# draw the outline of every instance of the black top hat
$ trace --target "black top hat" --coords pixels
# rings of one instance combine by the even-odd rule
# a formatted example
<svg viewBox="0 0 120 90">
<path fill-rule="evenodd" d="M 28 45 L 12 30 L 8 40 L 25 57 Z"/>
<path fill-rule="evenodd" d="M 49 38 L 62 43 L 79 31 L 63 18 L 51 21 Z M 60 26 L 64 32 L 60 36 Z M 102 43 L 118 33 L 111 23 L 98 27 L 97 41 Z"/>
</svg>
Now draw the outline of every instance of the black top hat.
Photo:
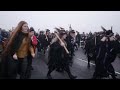
<svg viewBox="0 0 120 90">
<path fill-rule="evenodd" d="M 75 33 L 75 31 L 73 30 L 71 30 L 70 33 Z"/>
<path fill-rule="evenodd" d="M 30 32 L 35 30 L 34 29 L 33 27 L 30 27 Z"/>
<path fill-rule="evenodd" d="M 67 34 L 65 30 L 60 30 L 59 34 L 60 32 L 60 36 L 61 35 Z"/>
<path fill-rule="evenodd" d="M 46 28 L 46 32 L 49 32 L 51 30 L 47 29 Z"/>
<path fill-rule="evenodd" d="M 44 31 L 40 31 L 40 33 L 44 33 Z"/>
</svg>

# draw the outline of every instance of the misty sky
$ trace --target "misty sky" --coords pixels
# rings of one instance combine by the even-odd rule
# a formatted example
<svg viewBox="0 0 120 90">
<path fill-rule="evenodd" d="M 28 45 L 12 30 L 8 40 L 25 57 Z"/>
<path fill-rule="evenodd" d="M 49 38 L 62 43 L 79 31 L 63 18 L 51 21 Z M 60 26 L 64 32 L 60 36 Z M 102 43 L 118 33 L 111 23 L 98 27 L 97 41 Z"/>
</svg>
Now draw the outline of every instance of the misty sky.
<svg viewBox="0 0 120 90">
<path fill-rule="evenodd" d="M 78 30 L 80 33 L 84 31 L 84 32 L 88 32 L 90 31 L 94 32 L 97 31 L 101 31 L 101 25 L 108 29 L 112 26 L 113 26 L 113 31 L 114 33 L 118 32 L 120 35 L 120 11 L 0 11 L 0 27 L 7 30 L 11 29 L 12 27 L 16 27 L 19 21 L 23 20 L 27 22 L 29 26 L 30 27 L 34 27 L 37 32 L 38 30 L 39 29 L 44 30 L 48 28 L 49 29 L 53 32 L 55 27 L 60 27 L 60 26 L 68 30 L 69 28 L 70 23 L 71 25 L 74 30 Z"/>
</svg>

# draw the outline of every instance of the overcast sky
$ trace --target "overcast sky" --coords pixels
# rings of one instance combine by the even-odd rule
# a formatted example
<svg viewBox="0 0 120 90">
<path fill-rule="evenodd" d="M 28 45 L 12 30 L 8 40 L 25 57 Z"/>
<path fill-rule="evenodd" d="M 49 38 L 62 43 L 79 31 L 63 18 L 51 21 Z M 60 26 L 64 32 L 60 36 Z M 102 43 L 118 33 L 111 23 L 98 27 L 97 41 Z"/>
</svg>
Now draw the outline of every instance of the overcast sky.
<svg viewBox="0 0 120 90">
<path fill-rule="evenodd" d="M 36 31 L 40 28 L 41 30 L 50 29 L 52 31 L 54 31 L 54 27 L 60 27 L 60 26 L 66 29 L 70 29 L 69 28 L 70 23 L 71 25 L 74 30 L 78 30 L 80 33 L 84 31 L 85 32 L 93 31 L 91 32 L 100 31 L 101 31 L 101 25 L 108 29 L 112 26 L 113 26 L 113 32 L 116 33 L 116 32 L 120 33 L 120 11 L 0 11 L 0 27 L 7 30 L 13 28 L 11 27 L 16 27 L 19 22 L 19 21 L 23 20 L 27 22 L 29 26 L 30 27 L 34 27 Z"/>
</svg>

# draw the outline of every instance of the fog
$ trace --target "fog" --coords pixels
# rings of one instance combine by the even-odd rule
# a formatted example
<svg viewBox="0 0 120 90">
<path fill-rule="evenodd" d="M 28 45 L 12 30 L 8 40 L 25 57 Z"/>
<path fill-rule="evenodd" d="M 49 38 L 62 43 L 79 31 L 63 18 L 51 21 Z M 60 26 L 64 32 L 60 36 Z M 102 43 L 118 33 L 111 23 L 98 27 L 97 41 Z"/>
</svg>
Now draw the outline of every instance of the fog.
<svg viewBox="0 0 120 90">
<path fill-rule="evenodd" d="M 12 27 L 16 27 L 18 23 L 22 20 L 26 21 L 28 23 L 29 27 L 34 27 L 34 28 L 37 32 L 39 28 L 40 30 L 51 29 L 49 30 L 54 31 L 54 28 L 57 27 L 62 27 L 66 29 L 67 30 L 69 30 L 69 26 L 71 23 L 72 28 L 75 30 L 79 31 L 80 33 L 85 32 L 89 32 L 102 31 L 101 26 L 105 27 L 106 29 L 110 29 L 112 25 L 113 27 L 113 31 L 114 33 L 118 32 L 120 35 L 120 11 L 0 11 L 0 28 L 2 28 L 8 30 L 12 28 Z"/>
</svg>

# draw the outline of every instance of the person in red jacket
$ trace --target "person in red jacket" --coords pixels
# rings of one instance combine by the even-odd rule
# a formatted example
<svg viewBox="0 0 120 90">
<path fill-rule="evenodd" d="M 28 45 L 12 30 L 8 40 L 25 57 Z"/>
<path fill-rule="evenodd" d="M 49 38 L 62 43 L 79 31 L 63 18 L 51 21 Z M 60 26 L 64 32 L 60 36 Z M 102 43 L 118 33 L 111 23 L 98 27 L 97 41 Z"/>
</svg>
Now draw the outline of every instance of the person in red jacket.
<svg viewBox="0 0 120 90">
<path fill-rule="evenodd" d="M 35 32 L 33 26 L 32 28 L 31 26 L 30 31 L 31 43 L 34 49 L 34 51 L 35 51 L 38 43 L 37 38 L 35 35 Z"/>
</svg>

